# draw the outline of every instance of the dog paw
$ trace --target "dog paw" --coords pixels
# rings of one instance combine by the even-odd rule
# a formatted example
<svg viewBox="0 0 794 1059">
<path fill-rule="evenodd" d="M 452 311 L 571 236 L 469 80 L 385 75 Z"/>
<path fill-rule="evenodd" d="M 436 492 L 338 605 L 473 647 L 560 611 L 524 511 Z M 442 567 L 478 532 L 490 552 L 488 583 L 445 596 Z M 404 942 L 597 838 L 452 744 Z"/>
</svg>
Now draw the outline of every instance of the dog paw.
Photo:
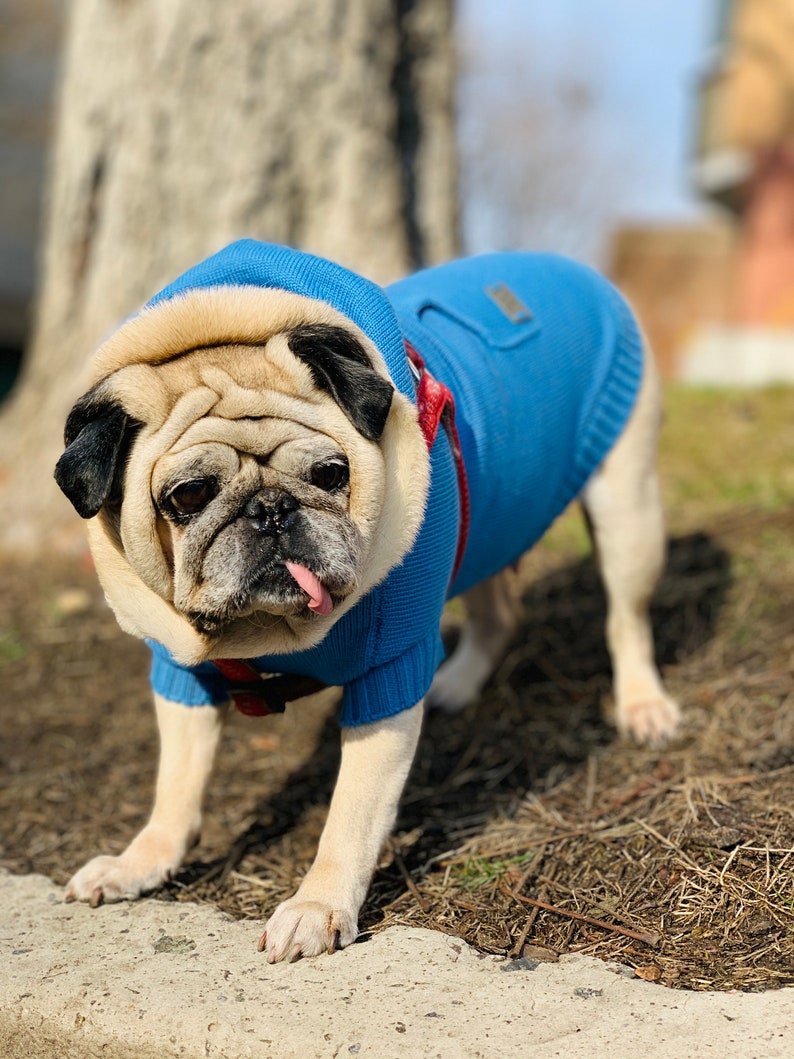
<svg viewBox="0 0 794 1059">
<path fill-rule="evenodd" d="M 617 710 L 617 722 L 619 731 L 630 736 L 637 742 L 650 745 L 659 745 L 674 735 L 680 720 L 680 710 L 676 702 L 664 694 L 660 695 L 622 704 Z"/>
<path fill-rule="evenodd" d="M 155 889 L 169 878 L 169 872 L 156 866 L 145 873 L 137 867 L 125 861 L 125 856 L 98 856 L 89 862 L 73 876 L 67 885 L 65 893 L 65 901 L 87 901 L 93 908 L 103 903 L 132 900 L 144 893 Z"/>
<path fill-rule="evenodd" d="M 267 922 L 258 949 L 265 952 L 268 963 L 284 961 L 293 962 L 302 956 L 309 957 L 325 953 L 331 953 L 352 943 L 358 935 L 357 916 L 344 909 L 334 908 L 324 903 L 304 900 L 294 897 L 280 904 Z"/>
<path fill-rule="evenodd" d="M 65 901 L 87 901 L 93 908 L 105 903 L 136 899 L 140 895 L 156 889 L 171 878 L 181 864 L 184 853 L 183 845 L 161 830 L 151 827 L 142 831 L 122 854 L 117 856 L 102 855 L 94 858 L 81 868 L 68 882 L 65 893 Z"/>
</svg>

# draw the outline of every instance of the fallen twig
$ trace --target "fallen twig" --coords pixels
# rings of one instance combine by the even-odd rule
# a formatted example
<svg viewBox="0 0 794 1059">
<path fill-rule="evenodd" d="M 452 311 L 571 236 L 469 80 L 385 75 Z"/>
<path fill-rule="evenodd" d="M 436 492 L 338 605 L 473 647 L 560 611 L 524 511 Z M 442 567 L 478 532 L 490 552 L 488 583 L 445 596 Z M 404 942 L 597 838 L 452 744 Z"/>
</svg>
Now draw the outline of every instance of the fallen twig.
<svg viewBox="0 0 794 1059">
<path fill-rule="evenodd" d="M 549 903 L 522 896 L 501 883 L 500 889 L 503 893 L 519 902 L 564 916 L 573 919 L 585 922 L 593 926 L 623 935 L 642 942 L 654 948 L 660 942 L 660 935 L 631 929 L 603 921 L 587 915 L 558 907 Z"/>
<path fill-rule="evenodd" d="M 392 854 L 394 862 L 400 872 L 409 891 L 423 912 L 428 913 L 431 906 L 429 902 L 424 898 L 421 895 L 405 865 L 402 856 L 396 848 L 392 846 Z"/>
</svg>

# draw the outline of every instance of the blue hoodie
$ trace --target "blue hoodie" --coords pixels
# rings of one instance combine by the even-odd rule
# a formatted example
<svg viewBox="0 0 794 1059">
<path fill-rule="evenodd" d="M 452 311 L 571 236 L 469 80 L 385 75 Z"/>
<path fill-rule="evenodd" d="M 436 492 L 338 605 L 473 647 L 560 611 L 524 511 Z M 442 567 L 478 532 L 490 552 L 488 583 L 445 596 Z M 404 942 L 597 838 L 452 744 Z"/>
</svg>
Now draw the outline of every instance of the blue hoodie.
<svg viewBox="0 0 794 1059">
<path fill-rule="evenodd" d="M 232 284 L 280 288 L 330 303 L 356 324 L 381 350 L 396 388 L 414 401 L 414 387 L 404 348 L 405 338 L 420 352 L 432 374 L 451 389 L 472 504 L 468 542 L 459 571 L 450 585 L 460 519 L 457 479 L 448 439 L 440 429 L 431 453 L 431 485 L 422 527 L 410 553 L 387 577 L 340 619 L 320 644 L 306 651 L 253 660 L 260 672 L 301 673 L 344 688 L 340 723 L 352 726 L 384 718 L 412 706 L 426 694 L 443 653 L 439 628 L 444 602 L 514 562 L 533 545 L 578 494 L 616 441 L 633 407 L 642 374 L 642 342 L 630 311 L 617 291 L 593 270 L 554 255 L 509 253 L 475 257 L 425 270 L 383 289 L 329 261 L 280 246 L 243 239 L 188 271 L 154 298 L 150 306 L 191 289 Z M 189 705 L 218 704 L 227 699 L 225 679 L 210 662 L 192 668 L 178 665 L 162 645 L 153 644 L 152 687 L 166 698 Z"/>
</svg>

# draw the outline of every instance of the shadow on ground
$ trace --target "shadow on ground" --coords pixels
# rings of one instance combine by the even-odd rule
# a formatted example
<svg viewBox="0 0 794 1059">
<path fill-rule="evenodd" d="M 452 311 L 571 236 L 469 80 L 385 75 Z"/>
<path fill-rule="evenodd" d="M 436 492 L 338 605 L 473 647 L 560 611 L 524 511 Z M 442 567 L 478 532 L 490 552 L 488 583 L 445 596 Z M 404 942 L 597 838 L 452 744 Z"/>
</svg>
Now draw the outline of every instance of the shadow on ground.
<svg viewBox="0 0 794 1059">
<path fill-rule="evenodd" d="M 611 683 L 609 661 L 604 642 L 605 601 L 594 562 L 588 558 L 539 578 L 523 590 L 524 616 L 521 628 L 481 703 L 457 717 L 433 713 L 428 717 L 398 822 L 399 833 L 411 840 L 397 843 L 399 867 L 393 862 L 380 870 L 364 917 L 370 926 L 379 920 L 379 906 L 405 891 L 405 872 L 421 871 L 496 816 L 507 813 L 529 790 L 539 794 L 555 785 L 617 737 L 607 718 Z M 245 828 L 233 840 L 229 851 L 210 861 L 196 861 L 180 876 L 179 884 L 193 894 L 206 885 L 223 883 L 238 869 L 245 875 L 273 874 L 273 865 L 287 859 L 278 844 L 286 835 L 291 852 L 308 867 L 338 766 L 338 729 L 332 712 L 319 729 L 314 749 L 284 781 L 281 789 L 257 802 Z M 660 666 L 677 665 L 710 640 L 731 579 L 727 551 L 705 534 L 697 533 L 671 541 L 666 574 L 659 590 L 653 613 Z M 294 867 L 284 890 L 289 891 L 295 883 Z"/>
</svg>

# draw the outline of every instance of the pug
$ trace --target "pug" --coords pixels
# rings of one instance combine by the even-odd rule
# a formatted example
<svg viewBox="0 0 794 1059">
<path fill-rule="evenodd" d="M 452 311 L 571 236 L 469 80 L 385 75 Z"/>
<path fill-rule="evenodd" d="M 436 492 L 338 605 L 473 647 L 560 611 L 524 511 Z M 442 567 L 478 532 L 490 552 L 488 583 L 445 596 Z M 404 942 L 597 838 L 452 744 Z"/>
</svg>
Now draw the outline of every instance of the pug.
<svg viewBox="0 0 794 1059">
<path fill-rule="evenodd" d="M 122 854 L 92 858 L 67 884 L 66 900 L 118 901 L 152 891 L 175 874 L 200 835 L 203 801 L 226 708 L 231 701 L 248 714 L 273 711 L 319 685 L 341 686 L 341 766 L 315 860 L 294 896 L 277 906 L 265 924 L 260 946 L 270 963 L 333 951 L 355 941 L 359 913 L 414 756 L 425 704 L 454 712 L 477 700 L 517 627 L 507 572 L 575 497 L 584 504 L 608 596 L 607 639 L 614 671 L 616 723 L 621 732 L 643 743 L 671 737 L 680 716 L 655 667 L 647 606 L 663 563 L 665 535 L 654 460 L 661 409 L 654 362 L 628 307 L 613 287 L 589 268 L 552 255 L 500 254 L 465 259 L 420 272 L 385 289 L 329 261 L 282 247 L 243 239 L 181 275 L 107 339 L 92 359 L 87 390 L 70 412 L 55 479 L 86 523 L 98 576 L 121 627 L 149 643 L 161 752 L 152 817 Z M 462 594 L 467 616 L 458 647 L 444 664 L 439 625 L 445 601 Z"/>
</svg>

